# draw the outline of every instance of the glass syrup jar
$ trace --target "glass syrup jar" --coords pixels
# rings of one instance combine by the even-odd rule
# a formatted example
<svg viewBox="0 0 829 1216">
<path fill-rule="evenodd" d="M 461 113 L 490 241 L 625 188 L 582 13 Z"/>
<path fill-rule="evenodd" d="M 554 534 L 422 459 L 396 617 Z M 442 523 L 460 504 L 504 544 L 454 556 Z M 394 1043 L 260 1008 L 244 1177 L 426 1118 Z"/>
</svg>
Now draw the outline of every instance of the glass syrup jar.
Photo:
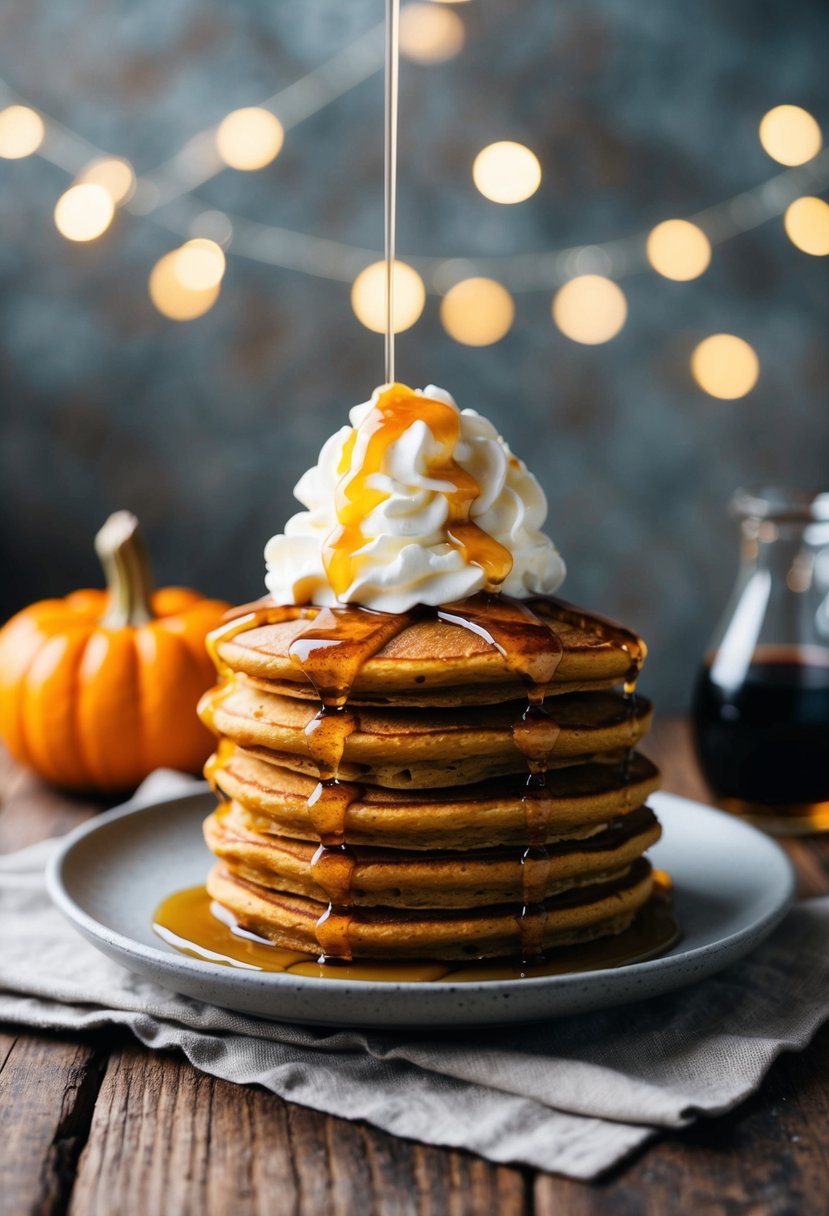
<svg viewBox="0 0 829 1216">
<path fill-rule="evenodd" d="M 738 490 L 731 502 L 731 513 L 740 521 L 741 557 L 736 586 L 696 681 L 692 711 L 697 757 L 719 805 L 775 833 L 795 835 L 829 831 L 829 494 L 771 488 Z"/>
</svg>

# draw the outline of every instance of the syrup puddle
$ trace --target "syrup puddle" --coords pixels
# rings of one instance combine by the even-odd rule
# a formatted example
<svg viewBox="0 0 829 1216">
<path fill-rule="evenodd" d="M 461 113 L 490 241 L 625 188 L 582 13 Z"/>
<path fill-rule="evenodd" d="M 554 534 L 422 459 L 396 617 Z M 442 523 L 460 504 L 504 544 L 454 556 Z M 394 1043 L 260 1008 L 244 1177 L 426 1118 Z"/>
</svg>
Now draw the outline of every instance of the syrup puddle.
<svg viewBox="0 0 829 1216">
<path fill-rule="evenodd" d="M 155 911 L 152 929 L 166 944 L 193 958 L 246 971 L 266 971 L 323 979 L 394 983 L 444 982 L 448 983 L 527 979 L 606 969 L 643 961 L 668 951 L 679 939 L 679 930 L 673 914 L 670 879 L 659 871 L 654 873 L 654 894 L 629 928 L 620 934 L 592 942 L 548 950 L 543 963 L 522 966 L 518 960 L 482 960 L 466 963 L 419 960 L 409 961 L 323 962 L 311 954 L 283 949 L 238 926 L 228 912 L 212 901 L 204 886 L 192 887 L 168 897 Z"/>
</svg>

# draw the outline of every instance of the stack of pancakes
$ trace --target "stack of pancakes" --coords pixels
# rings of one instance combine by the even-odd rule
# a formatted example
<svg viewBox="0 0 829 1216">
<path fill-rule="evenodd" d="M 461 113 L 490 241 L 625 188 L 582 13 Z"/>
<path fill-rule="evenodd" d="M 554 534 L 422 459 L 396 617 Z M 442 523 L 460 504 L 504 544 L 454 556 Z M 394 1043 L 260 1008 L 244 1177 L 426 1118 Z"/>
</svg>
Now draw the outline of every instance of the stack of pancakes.
<svg viewBox="0 0 829 1216">
<path fill-rule="evenodd" d="M 431 609 L 401 618 L 384 643 L 353 667 L 346 696 L 328 714 L 346 713 L 336 773 L 322 771 L 310 737 L 326 712 L 300 658 L 302 638 L 319 622 L 318 609 L 259 609 L 213 634 L 212 645 L 221 681 L 203 700 L 199 713 L 221 740 L 206 773 L 225 800 L 204 825 L 208 845 L 218 860 L 208 879 L 208 893 L 243 928 L 287 949 L 365 959 L 460 959 L 514 957 L 602 937 L 625 930 L 652 894 L 651 868 L 641 854 L 660 837 L 659 824 L 644 802 L 659 784 L 656 767 L 633 750 L 649 726 L 650 706 L 632 690 L 645 650 L 639 638 L 615 625 L 552 600 L 533 600 L 525 609 L 558 657 L 551 678 L 527 710 L 528 682 L 518 663 L 479 623 L 470 627 Z M 542 713 L 547 744 L 528 781 L 527 721 Z M 318 813 L 321 795 L 334 796 L 341 818 L 340 836 L 325 838 Z"/>
</svg>

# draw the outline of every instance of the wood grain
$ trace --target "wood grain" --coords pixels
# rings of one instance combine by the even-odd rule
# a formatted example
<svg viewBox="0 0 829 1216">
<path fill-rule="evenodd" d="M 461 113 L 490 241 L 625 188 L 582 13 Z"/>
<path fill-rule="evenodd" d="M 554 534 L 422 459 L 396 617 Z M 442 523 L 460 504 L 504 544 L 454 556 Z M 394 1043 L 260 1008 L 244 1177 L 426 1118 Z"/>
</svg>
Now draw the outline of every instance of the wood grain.
<svg viewBox="0 0 829 1216">
<path fill-rule="evenodd" d="M 87 1144 L 81 1156 L 70 1209 L 71 1216 L 112 1216 L 112 1195 L 119 1195 L 118 1216 L 169 1216 L 174 1213 L 214 1216 L 265 1216 L 285 1212 L 304 1216 L 384 1213 L 390 1216 L 464 1216 L 468 1213 L 493 1211 L 509 1216 L 522 1216 L 529 1211 L 525 1179 L 520 1171 L 494 1166 L 464 1154 L 425 1148 L 364 1126 L 291 1105 L 262 1090 L 232 1085 L 195 1071 L 180 1059 L 128 1046 L 111 1059 L 96 1104 Z"/>
<path fill-rule="evenodd" d="M 54 1037 L 0 1033 L 0 1210 L 4 1213 L 55 1213 L 64 1212 L 74 1183 L 75 1165 L 87 1137 L 106 1056 L 103 1042 L 97 1046 Z"/>
</svg>

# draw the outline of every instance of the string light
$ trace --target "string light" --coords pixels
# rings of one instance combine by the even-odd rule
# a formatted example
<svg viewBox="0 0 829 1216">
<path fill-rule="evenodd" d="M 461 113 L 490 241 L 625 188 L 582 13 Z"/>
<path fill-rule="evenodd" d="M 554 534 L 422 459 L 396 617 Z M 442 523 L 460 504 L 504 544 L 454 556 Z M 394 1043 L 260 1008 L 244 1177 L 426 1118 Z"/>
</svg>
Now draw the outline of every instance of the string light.
<svg viewBox="0 0 829 1216">
<path fill-rule="evenodd" d="M 129 199 L 134 192 L 136 182 L 134 170 L 128 161 L 119 157 L 102 157 L 94 159 L 80 174 L 78 180 L 85 183 L 91 183 L 101 186 L 109 195 L 113 203 L 117 206 Z"/>
<path fill-rule="evenodd" d="M 821 130 L 811 115 L 798 107 L 783 106 L 764 116 L 761 137 L 785 164 L 795 159 L 797 165 L 684 221 L 667 221 L 649 233 L 633 234 L 599 244 L 467 260 L 421 257 L 408 260 L 421 288 L 442 296 L 462 278 L 492 276 L 509 292 L 548 290 L 583 278 L 608 284 L 616 313 L 609 335 L 570 316 L 571 290 L 557 294 L 553 315 L 561 314 L 563 332 L 588 343 L 610 340 L 624 322 L 628 304 L 614 281 L 651 265 L 658 273 L 677 272 L 670 258 L 660 258 L 655 235 L 669 225 L 684 224 L 697 229 L 710 248 L 786 213 L 786 229 L 794 244 L 816 254 L 824 253 L 825 204 L 813 195 L 829 187 L 829 149 L 821 151 Z M 109 154 L 19 99 L 0 111 L 0 154 L 14 159 L 33 152 L 76 177 L 76 187 L 101 187 L 113 203 L 138 216 L 147 216 L 180 239 L 203 237 L 232 250 L 238 256 L 339 282 L 354 283 L 355 271 L 379 257 L 371 250 L 204 208 L 194 190 L 227 164 L 219 155 L 215 128 L 197 135 L 166 163 L 137 180 L 128 162 Z M 281 148 L 283 133 L 378 71 L 383 61 L 383 28 L 380 24 L 252 111 L 265 114 L 272 137 L 277 123 Z M 79 198 L 66 192 L 55 211 L 65 215 L 67 239 L 92 240 L 111 224 L 112 210 L 91 195 Z M 481 155 L 503 147 L 520 150 L 534 192 L 541 178 L 541 167 L 531 150 L 519 144 L 496 144 L 482 150 Z M 215 263 L 201 260 L 204 277 L 216 276 Z M 2 94 L 11 101 L 13 91 L 0 79 Z M 517 201 L 530 195 L 515 194 L 512 182 L 508 201 Z M 502 174 L 496 159 L 495 186 Z M 575 330 L 588 332 L 588 338 L 575 337 Z M 791 205 L 809 199 L 809 207 Z M 177 211 L 167 205 L 179 199 Z M 410 324 L 420 315 L 420 303 Z"/>
<path fill-rule="evenodd" d="M 366 328 L 378 333 L 385 333 L 386 262 L 382 260 L 366 267 L 358 274 L 353 284 L 351 294 L 351 304 L 356 317 Z M 394 262 L 393 281 L 394 333 L 401 332 L 413 326 L 422 313 L 425 303 L 425 289 L 423 281 L 415 268 L 398 260 Z"/>
<path fill-rule="evenodd" d="M 692 353 L 690 363 L 692 375 L 699 386 L 708 394 L 719 399 L 732 400 L 745 396 L 756 384 L 759 374 L 759 360 L 752 346 L 743 339 L 731 334 L 722 333 L 710 336 L 698 344 Z"/>
<path fill-rule="evenodd" d="M 779 105 L 766 113 L 759 124 L 759 138 L 764 149 L 770 157 L 787 166 L 798 166 L 810 160 L 820 151 L 822 144 L 822 134 L 819 124 L 809 112 L 795 105 Z"/>
<path fill-rule="evenodd" d="M 66 239 L 76 242 L 86 242 L 101 236 L 111 224 L 114 214 L 114 204 L 110 195 L 102 186 L 95 183 L 82 183 L 71 186 L 58 200 L 54 212 L 54 220 L 58 230 Z"/>
<path fill-rule="evenodd" d="M 258 107 L 247 107 L 233 111 L 224 118 L 217 128 L 215 138 L 217 151 L 226 165 L 237 170 L 251 171 L 260 169 L 273 161 L 281 150 L 284 140 L 284 127 L 272 112 Z"/>
<path fill-rule="evenodd" d="M 182 276 L 182 267 L 186 278 L 189 265 L 192 269 L 192 259 L 185 246 L 161 257 L 151 271 L 148 283 L 150 298 L 159 312 L 170 320 L 187 321 L 200 317 L 212 308 L 219 296 L 221 275 L 211 286 L 198 287 L 188 286 Z"/>
<path fill-rule="evenodd" d="M 704 232 L 694 223 L 680 219 L 672 219 L 661 222 L 649 233 L 646 244 L 646 255 L 653 268 L 664 277 L 676 281 L 688 281 L 698 277 L 706 270 L 710 262 L 712 253 L 710 241 Z"/>
<path fill-rule="evenodd" d="M 553 298 L 552 311 L 553 320 L 565 336 L 579 343 L 593 345 L 604 343 L 616 336 L 624 325 L 627 315 L 627 300 L 621 288 L 611 280 L 599 275 L 584 275 L 574 278 L 562 286 Z"/>
<path fill-rule="evenodd" d="M 0 110 L 0 157 L 7 159 L 21 159 L 36 152 L 44 140 L 45 128 L 42 118 L 36 111 L 25 105 L 15 104 Z"/>
<path fill-rule="evenodd" d="M 214 241 L 206 238 L 194 238 L 185 243 L 176 253 L 173 265 L 173 270 L 181 285 L 191 291 L 206 291 L 218 285 L 221 281 L 225 272 L 226 260 L 221 246 Z"/>
<path fill-rule="evenodd" d="M 538 159 L 532 151 L 522 144 L 510 141 L 499 141 L 483 148 L 475 158 L 472 171 L 473 180 L 480 193 L 489 200 L 503 204 L 514 204 L 526 200 L 536 192 L 541 182 L 541 167 Z"/>
<path fill-rule="evenodd" d="M 462 50 L 465 40 L 465 28 L 459 16 L 449 9 L 439 7 L 431 3 L 410 3 L 400 13 L 399 48 L 402 55 L 413 61 L 421 63 L 437 63 L 453 58 Z"/>
<path fill-rule="evenodd" d="M 461 344 L 472 346 L 483 346 L 492 344 L 503 338 L 512 326 L 515 310 L 513 298 L 506 288 L 496 281 L 488 278 L 475 277 L 460 281 L 448 290 L 441 303 L 440 310 L 441 321 L 448 334 Z"/>
<path fill-rule="evenodd" d="M 829 256 L 829 204 L 817 197 L 806 196 L 795 200 L 789 206 L 784 215 L 784 228 L 791 242 L 800 250 L 814 256 Z"/>
</svg>

